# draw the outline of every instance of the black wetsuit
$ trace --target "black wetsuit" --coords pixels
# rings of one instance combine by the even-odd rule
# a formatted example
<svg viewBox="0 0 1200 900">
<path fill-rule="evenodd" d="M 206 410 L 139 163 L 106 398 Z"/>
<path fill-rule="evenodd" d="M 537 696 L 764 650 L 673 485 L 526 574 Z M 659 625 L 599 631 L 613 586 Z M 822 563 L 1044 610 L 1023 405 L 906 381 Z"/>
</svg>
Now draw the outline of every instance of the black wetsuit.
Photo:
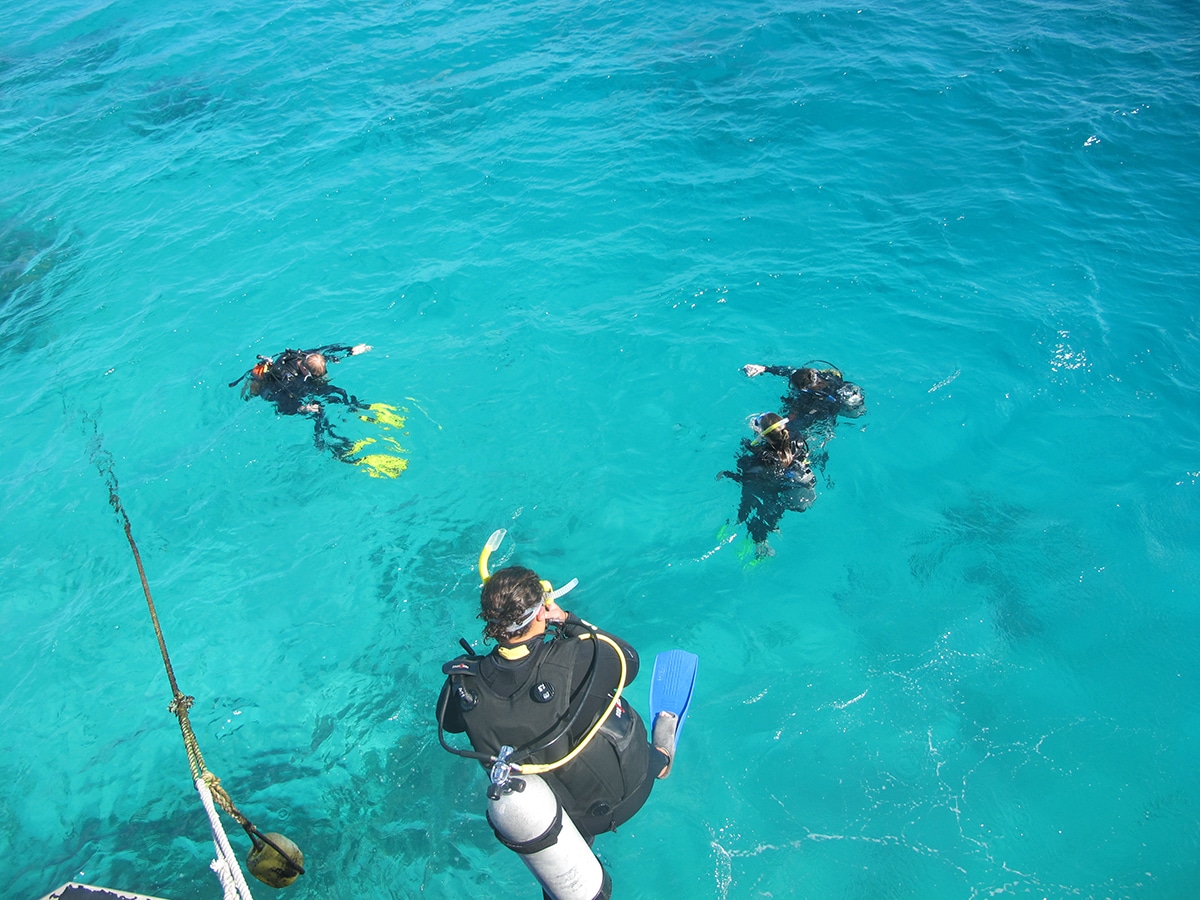
<svg viewBox="0 0 1200 900">
<path fill-rule="evenodd" d="M 318 353 L 325 357 L 327 366 L 338 362 L 353 349 L 350 345 L 335 344 L 307 350 L 288 349 L 270 358 L 259 357 L 267 363 L 265 370 L 257 374 L 253 368 L 242 378 L 250 378 L 242 392 L 246 400 L 255 395 L 275 404 L 277 412 L 282 415 L 306 414 L 314 419 L 314 441 L 318 449 L 325 449 L 327 440 L 332 443 L 334 454 L 340 456 L 350 451 L 352 442 L 334 432 L 325 415 L 324 404 L 330 402 L 344 404 L 352 409 L 361 405 L 356 397 L 327 381 L 325 376 L 313 375 L 307 368 L 305 361 L 311 354 Z M 319 407 L 314 411 L 301 408 L 312 403 Z"/>
<path fill-rule="evenodd" d="M 805 511 L 817 497 L 812 486 L 815 480 L 807 456 L 807 444 L 803 437 L 791 437 L 789 441 L 792 460 L 787 466 L 777 451 L 764 441 L 756 445 L 746 439 L 742 443 L 742 453 L 737 462 L 737 472 L 724 471 L 717 477 L 728 477 L 740 483 L 742 490 L 738 516 L 738 523 L 745 522 L 751 538 L 757 543 L 764 542 L 787 510 Z"/>
<path fill-rule="evenodd" d="M 449 676 L 439 697 L 438 708 L 444 730 L 454 733 L 466 732 L 476 751 L 495 755 L 504 745 L 516 748 L 515 763 L 549 763 L 562 758 L 576 746 L 607 707 L 620 676 L 619 660 L 611 646 L 590 636 L 590 629 L 571 614 L 552 640 L 541 635 L 507 649 L 498 647 L 486 656 L 462 656 L 443 667 Z M 579 755 L 561 767 L 542 775 L 589 844 L 594 835 L 614 829 L 632 817 L 647 799 L 657 775 L 668 762 L 664 754 L 649 745 L 645 726 L 624 695 L 594 738 Z M 639 666 L 637 651 L 617 637 L 600 632 L 615 640 L 626 659 L 626 685 L 636 677 Z M 531 755 L 521 755 L 521 749 L 538 747 L 558 734 L 579 707 L 583 707 L 569 730 L 549 746 Z M 596 677 L 589 692 L 585 692 L 594 652 L 598 652 Z"/>
<path fill-rule="evenodd" d="M 275 402 L 278 413 L 286 415 L 296 414 L 301 411 L 300 407 L 314 400 L 320 400 L 343 403 L 349 406 L 357 405 L 358 401 L 344 390 L 327 382 L 325 376 L 315 376 L 308 372 L 304 362 L 311 354 L 318 353 L 325 357 L 327 364 L 339 362 L 343 354 L 347 354 L 352 348 L 347 345 L 328 345 L 323 347 L 306 350 L 289 349 L 273 358 L 271 365 L 261 376 L 253 377 L 258 386 L 258 395 L 271 402 Z"/>
<path fill-rule="evenodd" d="M 862 394 L 858 386 L 845 380 L 835 368 L 815 369 L 817 376 L 815 385 L 801 386 L 794 377 L 802 368 L 781 366 L 768 366 L 763 369 L 766 374 L 781 376 L 788 379 L 791 390 L 781 398 L 789 420 L 789 430 L 805 430 L 823 420 L 832 422 L 839 414 L 854 417 L 862 414 Z"/>
</svg>

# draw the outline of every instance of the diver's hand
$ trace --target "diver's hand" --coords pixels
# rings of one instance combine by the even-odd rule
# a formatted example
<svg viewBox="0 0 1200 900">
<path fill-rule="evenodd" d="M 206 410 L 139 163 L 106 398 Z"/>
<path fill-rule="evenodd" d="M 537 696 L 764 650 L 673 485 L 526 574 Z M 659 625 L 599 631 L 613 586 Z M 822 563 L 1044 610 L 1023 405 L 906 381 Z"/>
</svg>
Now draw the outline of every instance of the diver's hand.
<svg viewBox="0 0 1200 900">
<path fill-rule="evenodd" d="M 749 377 L 754 377 L 765 372 L 765 366 L 754 364 L 748 364 L 743 367 L 743 372 Z"/>
<path fill-rule="evenodd" d="M 544 617 L 546 621 L 560 624 L 565 621 L 567 617 L 567 613 L 559 607 L 553 599 L 545 604 L 545 615 Z"/>
<path fill-rule="evenodd" d="M 369 345 L 364 343 L 360 343 L 351 348 L 348 355 L 356 355 L 370 351 L 373 348 Z"/>
</svg>

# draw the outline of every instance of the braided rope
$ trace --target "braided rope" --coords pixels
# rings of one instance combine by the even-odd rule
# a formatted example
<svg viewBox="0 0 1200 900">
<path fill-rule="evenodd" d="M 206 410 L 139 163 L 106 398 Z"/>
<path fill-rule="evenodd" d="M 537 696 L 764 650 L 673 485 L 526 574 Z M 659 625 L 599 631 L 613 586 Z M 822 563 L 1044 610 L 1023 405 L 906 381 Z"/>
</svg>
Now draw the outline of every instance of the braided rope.
<svg viewBox="0 0 1200 900">
<path fill-rule="evenodd" d="M 228 851 L 228 841 L 213 809 L 213 800 L 242 827 L 257 848 L 261 842 L 270 845 L 298 874 L 304 874 L 304 868 L 274 842 L 262 833 L 237 809 L 227 791 L 221 786 L 219 778 L 207 769 L 187 713 L 194 704 L 194 698 L 183 694 L 177 683 L 138 548 L 134 539 L 130 520 L 120 500 L 118 485 L 111 458 L 99 445 L 97 436 L 97 446 L 93 454 L 93 461 L 105 479 L 109 490 L 109 502 L 121 522 L 134 558 L 167 675 L 171 686 L 173 698 L 167 709 L 178 718 L 193 780 L 205 788 L 201 793 L 214 828 L 214 841 L 218 829 L 225 847 Z M 240 867 L 230 850 L 228 856 L 244 891 L 245 900 L 251 900 Z M 219 863 L 213 867 L 224 886 L 227 878 L 222 876 Z"/>
<path fill-rule="evenodd" d="M 216 858 L 210 863 L 210 867 L 216 874 L 222 885 L 225 900 L 253 900 L 241 870 L 240 865 L 224 831 L 214 805 L 210 784 L 205 778 L 197 778 L 195 784 L 208 817 L 216 851 Z"/>
</svg>

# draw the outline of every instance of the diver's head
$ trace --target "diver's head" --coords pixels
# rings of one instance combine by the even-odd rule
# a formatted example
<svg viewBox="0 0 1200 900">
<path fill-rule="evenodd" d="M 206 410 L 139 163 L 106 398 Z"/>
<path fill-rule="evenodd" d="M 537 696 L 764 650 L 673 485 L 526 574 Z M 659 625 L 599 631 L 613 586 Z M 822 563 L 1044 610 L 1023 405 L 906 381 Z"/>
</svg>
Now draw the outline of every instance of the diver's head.
<svg viewBox="0 0 1200 900">
<path fill-rule="evenodd" d="M 325 376 L 327 371 L 327 365 L 325 356 L 319 352 L 308 353 L 304 360 L 304 366 L 311 377 L 321 378 Z"/>
<path fill-rule="evenodd" d="M 819 370 L 811 367 L 803 367 L 792 373 L 789 380 L 791 385 L 795 390 L 802 391 L 812 390 L 822 386 L 825 381 Z"/>
<path fill-rule="evenodd" d="M 764 440 L 770 445 L 775 447 L 786 445 L 789 439 L 789 434 L 787 430 L 788 419 L 782 417 L 775 413 L 764 413 L 754 417 L 751 421 L 751 426 L 759 435 L 755 442 L 759 440 Z"/>
<path fill-rule="evenodd" d="M 491 573 L 484 585 L 481 594 L 481 610 L 478 617 L 485 621 L 484 636 L 500 641 L 511 642 L 519 640 L 528 635 L 537 623 L 537 614 L 546 601 L 545 589 L 537 574 L 526 568 L 518 566 L 510 566 Z"/>
</svg>

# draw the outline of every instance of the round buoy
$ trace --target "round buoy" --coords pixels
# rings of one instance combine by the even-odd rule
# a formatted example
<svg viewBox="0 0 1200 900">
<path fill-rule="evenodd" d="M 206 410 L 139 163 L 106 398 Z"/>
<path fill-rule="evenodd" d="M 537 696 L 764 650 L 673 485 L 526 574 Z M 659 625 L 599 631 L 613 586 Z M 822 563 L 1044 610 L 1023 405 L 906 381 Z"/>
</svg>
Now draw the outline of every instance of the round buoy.
<svg viewBox="0 0 1200 900">
<path fill-rule="evenodd" d="M 272 846 L 264 841 L 256 841 L 247 858 L 247 866 L 251 874 L 261 882 L 275 888 L 281 888 L 292 884 L 301 873 L 291 861 L 283 856 Z M 263 836 L 275 844 L 300 866 L 304 863 L 303 853 L 296 844 L 286 837 L 277 833 L 267 833 Z"/>
</svg>

